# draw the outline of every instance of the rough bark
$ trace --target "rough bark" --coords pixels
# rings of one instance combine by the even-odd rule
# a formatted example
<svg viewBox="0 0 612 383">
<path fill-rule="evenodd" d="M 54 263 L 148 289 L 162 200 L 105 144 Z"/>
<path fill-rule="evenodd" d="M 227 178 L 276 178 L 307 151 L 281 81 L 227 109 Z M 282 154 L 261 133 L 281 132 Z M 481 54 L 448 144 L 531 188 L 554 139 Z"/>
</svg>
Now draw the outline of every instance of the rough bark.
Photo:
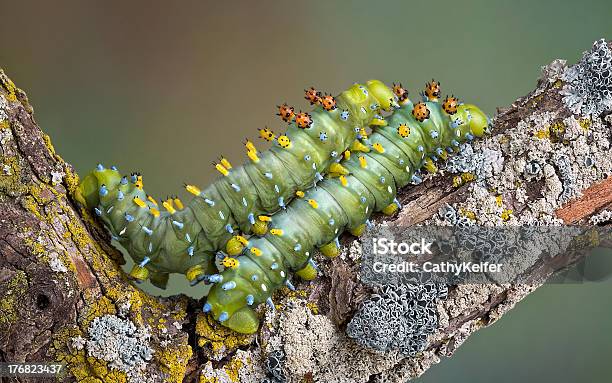
<svg viewBox="0 0 612 383">
<path fill-rule="evenodd" d="M 25 93 L 14 86 L 8 77 L 0 70 L 0 163 L 0 361 L 59 361 L 67 364 L 67 381 L 105 382 L 128 381 L 194 382 L 221 371 L 221 380 L 250 381 L 263 377 L 263 357 L 283 323 L 266 326 L 255 337 L 239 336 L 217 326 L 199 311 L 199 303 L 184 296 L 162 298 L 149 296 L 132 285 L 118 265 L 123 261 L 121 254 L 110 245 L 110 238 L 90 214 L 79 207 L 71 196 L 79 180 L 71 167 L 54 151 L 49 138 L 37 125 Z M 370 357 L 372 371 L 363 374 L 371 381 L 393 381 L 418 376 L 443 356 L 449 356 L 473 332 L 494 322 L 542 283 L 558 266 L 553 264 L 543 264 L 532 272 L 537 276 L 531 285 L 478 287 L 464 286 L 453 289 L 448 299 L 440 305 L 440 328 L 422 354 L 413 358 L 377 356 L 365 350 L 356 351 Z M 334 323 L 342 328 L 361 301 L 368 296 L 368 289 L 356 281 L 357 267 L 349 258 L 339 257 L 322 265 L 326 275 L 309 284 L 300 283 L 298 295 L 308 307 L 312 330 Z M 393 224 L 412 225 L 430 219 L 443 205 L 463 200 L 469 192 L 469 186 L 453 187 L 452 174 L 428 178 L 423 184 L 400 191 L 405 213 L 391 219 Z M 150 359 L 144 357 L 138 368 L 128 369 L 121 365 L 123 355 L 106 355 L 93 353 L 92 332 L 105 316 L 111 316 L 149 332 L 142 345 L 151 349 Z M 495 120 L 494 134 L 498 135 L 537 113 L 550 112 L 562 116 L 570 116 L 559 96 L 559 86 L 541 80 L 536 90 L 499 113 Z M 559 209 L 556 215 L 568 223 L 584 222 L 590 216 L 612 206 L 612 178 L 607 178 L 584 191 L 582 196 Z M 288 371 L 290 381 L 359 381 L 338 365 L 338 371 L 320 375 L 313 371 L 302 372 Z M 513 204 L 515 214 L 520 214 L 525 205 Z M 13 381 L 39 381 L 31 377 Z M 349 338 L 340 338 L 338 342 L 350 343 Z M 117 345 L 119 352 L 128 353 L 121 345 Z M 291 294 L 283 292 L 284 303 Z M 329 331 L 337 336 L 341 331 Z M 320 365 L 317 371 L 326 371 Z"/>
</svg>

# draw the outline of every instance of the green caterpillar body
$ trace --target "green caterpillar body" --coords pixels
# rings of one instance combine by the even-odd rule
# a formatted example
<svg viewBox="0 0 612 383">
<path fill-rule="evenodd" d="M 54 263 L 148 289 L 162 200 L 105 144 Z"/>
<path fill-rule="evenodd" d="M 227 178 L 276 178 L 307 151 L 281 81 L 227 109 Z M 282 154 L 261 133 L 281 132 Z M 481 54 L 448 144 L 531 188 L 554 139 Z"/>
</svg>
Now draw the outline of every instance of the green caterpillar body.
<svg viewBox="0 0 612 383">
<path fill-rule="evenodd" d="M 307 191 L 303 198 L 292 201 L 286 209 L 273 216 L 270 225 L 274 229 L 260 237 L 251 237 L 243 253 L 237 257 L 232 265 L 211 279 L 215 284 L 210 291 L 203 309 L 229 328 L 242 333 L 254 333 L 260 325 L 254 308 L 265 301 L 272 307 L 271 295 L 284 284 L 290 286 L 289 273 L 293 272 L 306 280 L 317 276 L 311 253 L 317 246 L 325 255 L 333 256 L 338 253 L 338 236 L 347 230 L 358 236 L 363 231 L 371 214 L 377 210 L 391 215 L 400 207 L 396 197 L 397 189 L 419 179 L 415 173 L 423 167 L 435 172 L 433 160 L 453 152 L 461 142 L 482 136 L 488 125 L 487 116 L 474 105 L 459 104 L 453 96 L 440 103 L 428 84 L 426 91 L 429 101 L 413 104 L 405 97 L 401 99 L 403 106 L 387 119 L 387 126 L 378 126 L 369 139 L 369 145 L 376 150 L 347 157 L 340 163 L 347 172 L 337 177 L 327 179 Z"/>
<path fill-rule="evenodd" d="M 364 85 L 356 84 L 336 98 L 313 95 L 319 104 L 310 115 L 304 113 L 294 114 L 292 108 L 282 105 L 279 115 L 290 124 L 285 134 L 277 138 L 274 147 L 259 154 L 251 142 L 246 143 L 247 153 L 251 161 L 234 169 L 225 158 L 214 166 L 224 175 L 203 190 L 188 184 L 186 189 L 196 196 L 185 207 L 179 199 L 169 199 L 163 202 L 165 212 L 159 208 L 157 202 L 144 192 L 141 177 L 136 173 L 130 178 L 121 176 L 115 168 L 106 169 L 101 166 L 85 177 L 77 189 L 76 196 L 81 203 L 95 211 L 116 240 L 122 244 L 137 263 L 130 274 L 139 281 L 149 277 L 156 286 L 165 287 L 170 272 L 184 273 L 190 281 L 197 282 L 216 272 L 214 254 L 220 250 L 226 250 L 231 256 L 240 253 L 246 240 L 238 232 L 264 234 L 267 229 L 268 215 L 286 207 L 294 196 L 311 187 L 321 180 L 331 166 L 339 161 L 341 155 L 355 140 L 361 130 L 373 120 L 383 121 L 378 114 L 381 109 L 388 110 L 398 106 L 393 91 L 379 81 L 373 80 Z M 273 134 L 265 128 L 266 138 L 270 139 Z"/>
</svg>

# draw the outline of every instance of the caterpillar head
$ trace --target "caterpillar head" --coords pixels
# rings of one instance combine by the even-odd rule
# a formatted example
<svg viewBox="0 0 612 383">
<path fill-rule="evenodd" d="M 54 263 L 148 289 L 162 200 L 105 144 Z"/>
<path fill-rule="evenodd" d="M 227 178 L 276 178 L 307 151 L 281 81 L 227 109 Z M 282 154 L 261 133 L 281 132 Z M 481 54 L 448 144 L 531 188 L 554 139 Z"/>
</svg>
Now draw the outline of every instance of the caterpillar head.
<svg viewBox="0 0 612 383">
<path fill-rule="evenodd" d="M 364 85 L 356 84 L 344 92 L 340 95 L 350 104 L 357 105 L 362 105 L 367 103 L 367 108 L 372 100 L 382 108 L 382 109 L 389 110 L 393 107 L 397 107 L 396 97 L 393 92 L 393 91 L 380 81 L 376 80 L 369 80 L 364 87 Z M 375 100 L 368 97 L 372 96 Z"/>
<path fill-rule="evenodd" d="M 97 170 L 95 170 L 83 178 L 76 190 L 74 196 L 77 201 L 88 209 L 91 209 L 99 205 L 100 201 L 100 188 L 104 185 L 116 185 L 121 181 L 121 176 L 118 171 L 111 169 L 104 169 L 100 164 Z"/>
<path fill-rule="evenodd" d="M 256 314 L 248 304 L 249 299 L 256 299 L 253 296 L 249 297 L 249 291 L 253 290 L 244 279 L 239 277 L 232 277 L 238 270 L 230 270 L 230 273 L 224 272 L 224 281 L 214 286 L 210 291 L 204 306 L 204 311 L 211 313 L 213 317 L 224 325 L 239 333 L 250 334 L 256 332 L 259 326 L 259 320 Z M 233 281 L 230 289 L 223 287 L 229 280 Z M 249 262 L 241 264 L 241 267 L 249 267 Z"/>
<path fill-rule="evenodd" d="M 392 109 L 392 107 L 399 107 L 396 101 L 396 97 L 392 89 L 386 86 L 385 84 L 378 80 L 369 80 L 366 84 L 370 92 L 376 99 L 381 108 L 388 111 Z"/>
<path fill-rule="evenodd" d="M 488 119 L 485 113 L 480 109 L 476 106 L 471 104 L 462 104 L 458 106 L 457 113 L 469 115 L 469 119 L 468 123 L 469 129 L 474 136 L 478 137 L 482 137 L 486 132 L 489 124 Z"/>
</svg>

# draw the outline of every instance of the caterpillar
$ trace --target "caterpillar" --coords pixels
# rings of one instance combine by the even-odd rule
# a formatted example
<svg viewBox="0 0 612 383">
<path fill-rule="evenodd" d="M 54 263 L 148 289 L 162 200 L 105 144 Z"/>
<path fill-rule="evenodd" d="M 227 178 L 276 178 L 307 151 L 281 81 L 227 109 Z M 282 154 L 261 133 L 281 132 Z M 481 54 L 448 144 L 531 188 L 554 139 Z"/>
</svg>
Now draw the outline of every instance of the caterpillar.
<svg viewBox="0 0 612 383">
<path fill-rule="evenodd" d="M 144 192 L 142 176 L 135 172 L 129 177 L 123 176 L 113 167 L 108 169 L 100 165 L 82 180 L 75 194 L 77 201 L 95 212 L 118 242 L 124 246 L 136 263 L 130 273 L 131 277 L 139 281 L 149 278 L 154 285 L 165 289 L 170 272 L 182 273 L 194 284 L 216 273 L 215 254 L 221 249 L 231 256 L 241 254 L 247 241 L 245 236 L 252 233 L 262 235 L 267 232 L 271 214 L 286 208 L 294 196 L 301 197 L 308 188 L 323 180 L 323 174 L 337 171 L 341 153 L 348 149 L 366 151 L 370 149 L 358 140 L 369 123 L 382 124 L 381 110 L 389 111 L 399 106 L 392 90 L 379 81 L 372 80 L 363 85 L 356 84 L 336 97 L 324 95 L 312 88 L 306 90 L 306 98 L 315 107 L 311 113 L 297 112 L 286 104 L 279 105 L 278 114 L 288 125 L 287 132 L 277 137 L 269 128 L 260 129 L 260 137 L 275 143 L 269 151 L 258 152 L 253 143 L 247 139 L 245 145 L 250 162 L 235 168 L 223 157 L 212 165 L 223 175 L 204 190 L 192 185 L 185 185 L 187 191 L 196 196 L 186 205 L 176 197 L 168 198 L 160 203 Z M 225 258 L 224 266 L 231 266 L 234 262 L 232 258 Z"/>
<path fill-rule="evenodd" d="M 214 283 L 202 309 L 224 325 L 240 333 L 254 333 L 259 328 L 259 320 L 253 308 L 265 302 L 273 310 L 272 294 L 283 285 L 293 289 L 289 274 L 293 273 L 306 280 L 314 279 L 317 274 L 316 266 L 312 260 L 312 250 L 318 247 L 325 256 L 332 257 L 339 253 L 338 237 L 346 230 L 357 237 L 363 233 L 373 212 L 381 212 L 390 216 L 402 207 L 396 197 L 397 190 L 411 182 L 421 182 L 417 173 L 422 167 L 431 172 L 436 172 L 435 160 L 444 159 L 458 148 L 461 142 L 482 136 L 487 130 L 488 120 L 485 114 L 474 105 L 462 104 L 453 96 L 440 100 L 440 87 L 438 82 L 432 81 L 425 86 L 424 101 L 412 104 L 401 84 L 394 84 L 394 92 L 402 107 L 376 127 L 366 143 L 374 150 L 344 157 L 337 165 L 336 176 L 327 178 L 305 192 L 303 198 L 293 200 L 286 208 L 273 216 L 270 222 L 270 230 L 262 236 L 253 236 L 246 241 L 244 251 L 232 260 L 221 273 L 213 275 L 209 280 Z"/>
</svg>

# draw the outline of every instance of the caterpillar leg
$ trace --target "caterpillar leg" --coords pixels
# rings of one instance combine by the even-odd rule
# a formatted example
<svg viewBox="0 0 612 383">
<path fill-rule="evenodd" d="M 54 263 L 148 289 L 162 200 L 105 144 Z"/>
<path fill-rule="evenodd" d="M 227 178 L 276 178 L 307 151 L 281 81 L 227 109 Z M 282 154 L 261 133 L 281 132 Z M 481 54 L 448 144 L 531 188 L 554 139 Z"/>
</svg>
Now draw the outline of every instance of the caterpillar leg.
<svg viewBox="0 0 612 383">
<path fill-rule="evenodd" d="M 255 312 L 249 307 L 245 306 L 237 311 L 225 322 L 223 324 L 233 330 L 240 333 L 245 334 L 250 334 L 254 333 L 258 330 L 259 326 L 259 320 Z"/>
<path fill-rule="evenodd" d="M 310 281 L 316 279 L 318 273 L 315 267 L 309 262 L 305 267 L 295 272 L 295 276 L 296 275 L 306 281 Z"/>
<path fill-rule="evenodd" d="M 319 249 L 323 255 L 329 258 L 333 258 L 339 255 L 339 243 L 337 237 L 335 240 L 320 247 Z"/>
<path fill-rule="evenodd" d="M 138 264 L 135 264 L 132 268 L 129 274 L 129 276 L 135 280 L 137 282 L 141 282 L 145 280 L 149 277 L 149 270 L 145 267 Z"/>
<path fill-rule="evenodd" d="M 161 272 L 151 272 L 149 277 L 152 284 L 157 287 L 165 290 L 169 279 L 169 273 Z"/>
<path fill-rule="evenodd" d="M 365 223 L 353 228 L 349 229 L 349 231 L 352 235 L 357 237 L 361 236 L 364 232 L 366 228 L 366 224 Z"/>
<path fill-rule="evenodd" d="M 210 270 L 213 266 L 204 264 L 196 264 L 188 269 L 185 273 L 186 279 L 193 285 L 194 285 L 205 279 L 209 276 Z"/>
</svg>

